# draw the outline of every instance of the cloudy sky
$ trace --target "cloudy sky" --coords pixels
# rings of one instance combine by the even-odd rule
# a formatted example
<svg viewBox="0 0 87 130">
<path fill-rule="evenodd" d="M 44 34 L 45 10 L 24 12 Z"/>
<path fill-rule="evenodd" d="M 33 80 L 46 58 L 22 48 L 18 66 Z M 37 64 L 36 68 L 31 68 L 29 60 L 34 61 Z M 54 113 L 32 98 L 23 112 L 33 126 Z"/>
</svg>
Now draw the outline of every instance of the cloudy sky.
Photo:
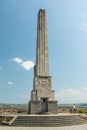
<svg viewBox="0 0 87 130">
<path fill-rule="evenodd" d="M 40 9 L 46 9 L 47 21 L 48 32 L 49 50 L 49 56 L 50 74 L 52 77 L 52 84 L 55 91 L 55 96 L 59 103 L 87 103 L 87 0 L 0 0 L 0 103 L 27 103 L 30 99 L 30 93 L 33 88 L 33 75 L 34 77 L 33 68 L 36 58 L 36 47 L 37 25 L 37 14 Z"/>
</svg>

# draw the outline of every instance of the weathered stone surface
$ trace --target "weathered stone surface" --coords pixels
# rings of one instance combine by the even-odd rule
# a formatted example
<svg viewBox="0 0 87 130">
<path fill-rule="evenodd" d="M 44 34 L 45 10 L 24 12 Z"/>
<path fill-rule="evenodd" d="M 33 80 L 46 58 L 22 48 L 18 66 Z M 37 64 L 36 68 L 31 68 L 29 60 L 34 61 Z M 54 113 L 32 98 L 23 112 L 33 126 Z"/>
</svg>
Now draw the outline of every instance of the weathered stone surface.
<svg viewBox="0 0 87 130">
<path fill-rule="evenodd" d="M 39 10 L 38 15 L 38 19 L 37 36 L 37 41 L 36 58 L 36 64 L 34 68 L 34 74 L 33 85 L 33 89 L 31 93 L 31 101 L 29 103 L 29 108 L 28 113 L 34 114 L 35 113 L 48 112 L 57 113 L 57 101 L 55 101 L 54 91 L 52 89 L 51 76 L 49 74 L 49 68 L 48 51 L 48 46 L 47 33 L 46 14 L 45 10 L 41 10 L 43 9 Z"/>
<path fill-rule="evenodd" d="M 53 130 L 57 127 L 57 128 L 69 126 L 75 125 L 74 126 L 76 125 L 87 124 L 87 120 L 82 118 L 81 116 L 77 115 L 64 115 L 66 116 L 62 115 L 52 114 L 47 115 L 47 112 L 46 115 L 40 115 L 42 114 L 38 115 L 40 114 L 34 115 L 18 115 L 16 118 L 11 124 L 12 125 L 17 127 L 17 126 L 21 127 L 19 126 L 23 127 L 25 126 L 29 128 L 30 127 L 34 128 L 37 127 L 44 127 L 46 128 L 51 127 L 55 128 Z"/>
</svg>

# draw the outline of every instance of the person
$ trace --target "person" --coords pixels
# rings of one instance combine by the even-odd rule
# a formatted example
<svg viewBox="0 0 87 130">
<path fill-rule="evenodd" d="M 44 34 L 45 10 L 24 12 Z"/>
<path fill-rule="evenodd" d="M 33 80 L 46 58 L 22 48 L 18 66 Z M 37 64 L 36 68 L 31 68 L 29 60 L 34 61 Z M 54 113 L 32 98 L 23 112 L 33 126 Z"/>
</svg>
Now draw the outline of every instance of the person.
<svg viewBox="0 0 87 130">
<path fill-rule="evenodd" d="M 75 114 L 76 110 L 76 104 L 73 104 L 73 111 Z"/>
</svg>

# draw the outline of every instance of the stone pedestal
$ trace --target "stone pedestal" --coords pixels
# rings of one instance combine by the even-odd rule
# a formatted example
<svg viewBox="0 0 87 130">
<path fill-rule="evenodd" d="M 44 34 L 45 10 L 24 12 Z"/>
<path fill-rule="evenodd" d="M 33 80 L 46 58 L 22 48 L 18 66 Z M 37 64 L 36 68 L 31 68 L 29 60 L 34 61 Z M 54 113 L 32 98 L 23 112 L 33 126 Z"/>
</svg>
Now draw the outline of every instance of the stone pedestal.
<svg viewBox="0 0 87 130">
<path fill-rule="evenodd" d="M 29 103 L 29 107 L 28 114 L 41 114 L 50 113 L 57 114 L 58 112 L 58 110 L 57 101 L 50 101 L 46 103 L 44 103 L 41 101 L 30 101 Z M 45 108 L 45 112 L 44 110 L 44 107 L 47 107 Z M 46 106 L 45 106 L 45 105 L 46 105 Z"/>
</svg>

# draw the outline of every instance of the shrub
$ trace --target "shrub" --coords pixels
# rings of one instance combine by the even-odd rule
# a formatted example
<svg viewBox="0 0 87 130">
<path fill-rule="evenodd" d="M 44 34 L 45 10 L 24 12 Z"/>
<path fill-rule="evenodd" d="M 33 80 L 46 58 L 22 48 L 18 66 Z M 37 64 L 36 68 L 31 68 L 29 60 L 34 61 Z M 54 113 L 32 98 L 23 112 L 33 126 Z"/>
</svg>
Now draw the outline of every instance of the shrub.
<svg viewBox="0 0 87 130">
<path fill-rule="evenodd" d="M 76 113 L 87 113 L 87 109 L 78 109 Z"/>
<path fill-rule="evenodd" d="M 18 109 L 17 113 L 27 113 L 27 110 L 25 109 Z"/>
</svg>

